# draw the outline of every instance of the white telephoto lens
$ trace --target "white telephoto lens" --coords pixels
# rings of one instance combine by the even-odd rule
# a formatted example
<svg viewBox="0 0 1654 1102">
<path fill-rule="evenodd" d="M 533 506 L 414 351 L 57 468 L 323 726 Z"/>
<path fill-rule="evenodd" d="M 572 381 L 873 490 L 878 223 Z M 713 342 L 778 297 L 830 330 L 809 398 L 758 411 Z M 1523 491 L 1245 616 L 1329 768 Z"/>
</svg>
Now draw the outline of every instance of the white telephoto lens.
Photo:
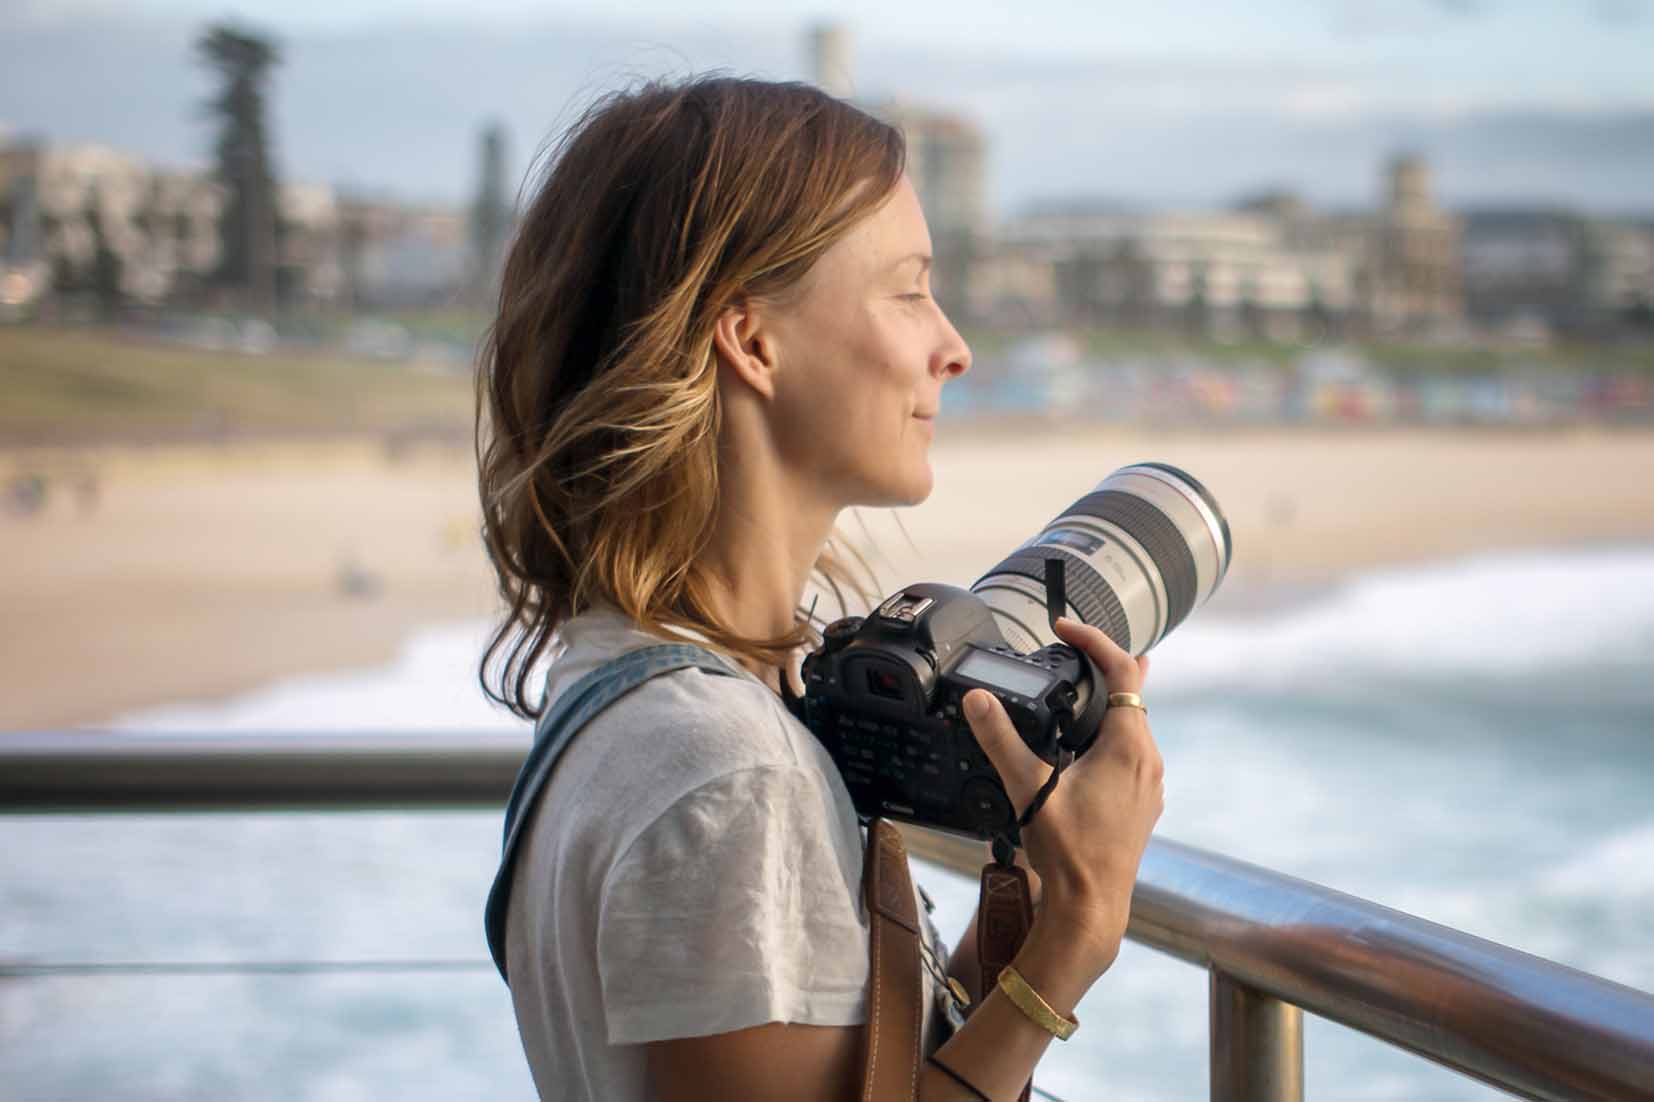
<svg viewBox="0 0 1654 1102">
<path fill-rule="evenodd" d="M 1168 464 L 1144 462 L 1116 470 L 975 583 L 971 589 L 990 606 L 1009 645 L 1026 653 L 1056 641 L 1046 621 L 1045 562 L 1053 558 L 1063 562 L 1067 607 L 1063 613 L 1098 628 L 1134 656 L 1147 652 L 1212 595 L 1223 579 L 1233 554 L 1228 523 L 1213 496 L 1192 476 Z"/>
</svg>

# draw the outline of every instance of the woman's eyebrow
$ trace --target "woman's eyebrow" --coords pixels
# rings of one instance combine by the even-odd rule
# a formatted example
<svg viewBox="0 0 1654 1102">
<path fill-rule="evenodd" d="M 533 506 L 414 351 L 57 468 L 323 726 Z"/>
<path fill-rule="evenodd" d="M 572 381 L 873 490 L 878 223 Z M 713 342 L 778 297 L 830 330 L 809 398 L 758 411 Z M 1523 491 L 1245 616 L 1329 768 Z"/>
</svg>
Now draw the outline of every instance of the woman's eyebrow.
<svg viewBox="0 0 1654 1102">
<path fill-rule="evenodd" d="M 933 263 L 931 255 L 921 252 L 915 252 L 901 258 L 890 266 L 892 270 L 915 260 L 919 261 L 921 272 L 929 269 Z"/>
</svg>

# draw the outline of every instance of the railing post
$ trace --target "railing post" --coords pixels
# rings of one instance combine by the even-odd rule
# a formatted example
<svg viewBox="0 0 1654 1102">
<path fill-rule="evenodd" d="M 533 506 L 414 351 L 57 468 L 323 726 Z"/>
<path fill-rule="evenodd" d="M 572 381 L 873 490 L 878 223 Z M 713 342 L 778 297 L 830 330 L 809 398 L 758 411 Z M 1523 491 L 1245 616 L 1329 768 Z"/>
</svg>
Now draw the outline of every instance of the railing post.
<svg viewBox="0 0 1654 1102">
<path fill-rule="evenodd" d="M 1303 1102 L 1302 1010 L 1247 986 L 1213 967 L 1210 971 L 1210 1096 L 1213 1102 Z"/>
</svg>

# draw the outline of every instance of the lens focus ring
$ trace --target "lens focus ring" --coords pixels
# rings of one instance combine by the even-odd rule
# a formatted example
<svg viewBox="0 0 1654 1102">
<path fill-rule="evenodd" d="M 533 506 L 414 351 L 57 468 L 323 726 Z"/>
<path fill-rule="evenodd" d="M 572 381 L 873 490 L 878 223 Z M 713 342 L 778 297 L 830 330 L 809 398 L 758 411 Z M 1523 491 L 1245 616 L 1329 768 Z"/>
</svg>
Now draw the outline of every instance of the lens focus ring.
<svg viewBox="0 0 1654 1102">
<path fill-rule="evenodd" d="M 1085 515 L 1117 526 L 1130 534 L 1145 548 L 1159 571 L 1167 594 L 1168 616 L 1162 637 L 1178 625 L 1193 608 L 1198 590 L 1198 578 L 1196 564 L 1187 541 L 1174 522 L 1157 507 L 1135 494 L 1112 490 L 1093 492 L 1074 504 L 1064 515 Z"/>
<path fill-rule="evenodd" d="M 1045 577 L 1044 561 L 1054 559 L 1065 561 L 1066 595 L 1082 621 L 1101 630 L 1124 649 L 1131 650 L 1130 626 L 1124 609 L 1112 586 L 1079 556 L 1062 548 L 1048 545 L 1032 545 L 1015 552 L 985 575 L 983 581 L 995 575 L 1012 574 L 1034 579 L 1043 587 Z"/>
</svg>

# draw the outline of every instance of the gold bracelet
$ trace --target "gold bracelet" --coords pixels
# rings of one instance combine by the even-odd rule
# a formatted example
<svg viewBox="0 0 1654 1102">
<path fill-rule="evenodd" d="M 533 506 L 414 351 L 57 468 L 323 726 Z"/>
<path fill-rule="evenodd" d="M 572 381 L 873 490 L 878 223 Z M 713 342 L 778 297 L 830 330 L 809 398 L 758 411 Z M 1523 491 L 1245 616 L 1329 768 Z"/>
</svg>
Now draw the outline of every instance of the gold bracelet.
<svg viewBox="0 0 1654 1102">
<path fill-rule="evenodd" d="M 997 986 L 1028 1018 L 1060 1040 L 1067 1040 L 1077 1029 L 1079 1025 L 1077 1018 L 1060 1015 L 1041 997 L 1013 967 L 1008 966 L 1000 972 Z"/>
</svg>

